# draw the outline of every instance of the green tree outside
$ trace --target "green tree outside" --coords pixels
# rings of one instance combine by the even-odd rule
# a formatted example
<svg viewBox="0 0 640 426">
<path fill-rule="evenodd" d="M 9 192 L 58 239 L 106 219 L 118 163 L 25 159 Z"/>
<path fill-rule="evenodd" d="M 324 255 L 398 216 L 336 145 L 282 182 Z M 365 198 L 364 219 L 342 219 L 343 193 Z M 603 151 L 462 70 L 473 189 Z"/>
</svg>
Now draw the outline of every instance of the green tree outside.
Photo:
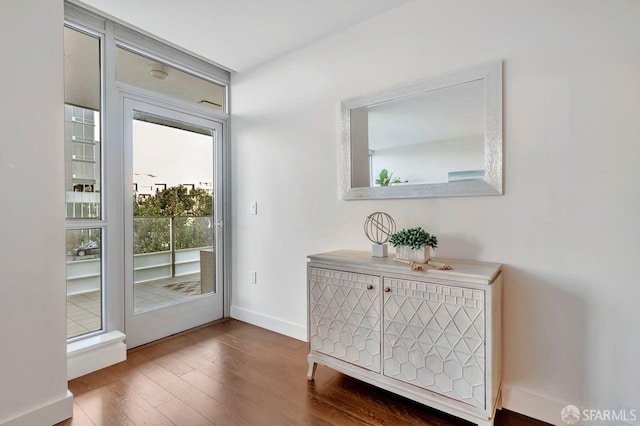
<svg viewBox="0 0 640 426">
<path fill-rule="evenodd" d="M 134 218 L 134 254 L 150 253 L 170 250 L 171 232 L 171 220 L 175 228 L 175 250 L 213 246 L 213 198 L 206 190 L 199 188 L 189 189 L 184 186 L 180 185 L 167 188 L 149 197 L 145 197 L 135 194 L 133 210 Z"/>
</svg>

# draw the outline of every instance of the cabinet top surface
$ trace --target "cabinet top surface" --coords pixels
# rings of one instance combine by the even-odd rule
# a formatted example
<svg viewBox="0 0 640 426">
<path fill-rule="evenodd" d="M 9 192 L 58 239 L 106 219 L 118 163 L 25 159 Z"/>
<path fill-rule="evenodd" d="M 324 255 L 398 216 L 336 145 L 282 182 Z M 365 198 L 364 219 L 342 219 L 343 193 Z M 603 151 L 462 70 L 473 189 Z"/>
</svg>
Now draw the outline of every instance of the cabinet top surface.
<svg viewBox="0 0 640 426">
<path fill-rule="evenodd" d="M 381 258 L 372 257 L 370 251 L 339 250 L 307 256 L 313 262 L 327 262 L 343 266 L 362 267 L 383 272 L 408 274 L 416 276 L 416 279 L 423 279 L 432 277 L 458 281 L 468 279 L 485 281 L 490 284 L 501 270 L 502 265 L 498 263 L 483 262 L 463 259 L 436 258 L 432 260 L 452 266 L 452 270 L 438 270 L 428 265 L 424 265 L 424 271 L 411 271 L 409 265 L 394 261 L 391 253 L 389 257 Z"/>
</svg>

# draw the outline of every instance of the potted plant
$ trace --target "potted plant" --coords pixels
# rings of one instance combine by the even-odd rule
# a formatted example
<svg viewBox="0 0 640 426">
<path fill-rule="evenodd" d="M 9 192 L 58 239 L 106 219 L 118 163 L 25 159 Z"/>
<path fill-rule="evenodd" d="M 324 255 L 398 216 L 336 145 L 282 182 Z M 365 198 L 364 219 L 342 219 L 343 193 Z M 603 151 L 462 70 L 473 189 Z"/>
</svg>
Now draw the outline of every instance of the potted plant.
<svg viewBox="0 0 640 426">
<path fill-rule="evenodd" d="M 403 180 L 397 177 L 394 178 L 393 173 L 389 173 L 387 169 L 382 169 L 379 175 L 379 178 L 375 180 L 375 184 L 382 186 L 390 186 L 394 184 L 403 183 L 407 183 L 407 180 Z"/>
<path fill-rule="evenodd" d="M 438 241 L 436 236 L 429 233 L 420 227 L 405 229 L 395 233 L 390 237 L 389 241 L 396 249 L 396 258 L 403 260 L 421 263 L 426 263 L 430 257 L 430 248 L 436 249 Z"/>
</svg>

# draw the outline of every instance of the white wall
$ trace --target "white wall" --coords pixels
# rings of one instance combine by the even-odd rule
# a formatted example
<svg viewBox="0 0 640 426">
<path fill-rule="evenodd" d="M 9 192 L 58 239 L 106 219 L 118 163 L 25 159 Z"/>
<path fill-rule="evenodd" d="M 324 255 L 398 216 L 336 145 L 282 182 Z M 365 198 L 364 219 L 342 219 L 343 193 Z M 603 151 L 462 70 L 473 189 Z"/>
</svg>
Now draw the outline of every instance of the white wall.
<svg viewBox="0 0 640 426">
<path fill-rule="evenodd" d="M 305 255 L 340 248 L 370 248 L 361 228 L 367 214 L 380 209 L 393 215 L 400 227 L 422 226 L 440 237 L 439 255 L 503 262 L 505 275 L 504 312 L 504 373 L 505 407 L 558 424 L 560 408 L 568 403 L 595 409 L 640 409 L 640 331 L 640 284 L 634 267 L 638 263 L 640 226 L 640 49 L 640 2 L 627 0 L 419 0 L 252 70 L 233 76 L 233 132 L 232 136 L 234 216 L 233 260 L 233 315 L 303 339 L 306 325 Z M 505 195 L 498 197 L 370 201 L 338 201 L 339 100 L 498 58 L 504 59 Z M 249 216 L 249 202 L 258 200 L 258 216 Z M 257 270 L 258 284 L 249 284 L 249 270 Z"/>
<path fill-rule="evenodd" d="M 46 0 L 3 0 L 0 15 L 0 51 L 3 57 L 0 72 L 0 142 L 0 191 L 3 199 L 0 216 L 0 361 L 0 424 L 17 424 L 40 425 L 55 423 L 71 415 L 71 398 L 67 398 L 66 365 L 66 315 L 64 235 L 63 80 L 63 46 L 62 42 L 63 2 Z"/>
<path fill-rule="evenodd" d="M 445 183 L 449 181 L 449 172 L 484 170 L 484 135 L 472 135 L 453 139 L 430 141 L 418 144 L 410 144 L 397 147 L 375 150 L 372 156 L 372 165 L 374 181 L 383 169 L 387 169 L 389 173 L 393 173 L 394 178 L 399 178 L 409 184 L 434 183 Z"/>
</svg>

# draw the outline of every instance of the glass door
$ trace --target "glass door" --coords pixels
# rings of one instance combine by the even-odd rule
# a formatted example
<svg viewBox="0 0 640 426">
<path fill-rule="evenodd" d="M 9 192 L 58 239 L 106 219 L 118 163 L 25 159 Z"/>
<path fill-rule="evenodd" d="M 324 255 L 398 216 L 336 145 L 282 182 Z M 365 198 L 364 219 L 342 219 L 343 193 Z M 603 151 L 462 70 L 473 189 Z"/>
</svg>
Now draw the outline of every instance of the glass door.
<svg viewBox="0 0 640 426">
<path fill-rule="evenodd" d="M 125 168 L 130 190 L 125 192 L 125 298 L 127 346 L 131 348 L 223 317 L 222 252 L 222 154 L 222 123 L 140 100 L 124 98 Z"/>
</svg>

